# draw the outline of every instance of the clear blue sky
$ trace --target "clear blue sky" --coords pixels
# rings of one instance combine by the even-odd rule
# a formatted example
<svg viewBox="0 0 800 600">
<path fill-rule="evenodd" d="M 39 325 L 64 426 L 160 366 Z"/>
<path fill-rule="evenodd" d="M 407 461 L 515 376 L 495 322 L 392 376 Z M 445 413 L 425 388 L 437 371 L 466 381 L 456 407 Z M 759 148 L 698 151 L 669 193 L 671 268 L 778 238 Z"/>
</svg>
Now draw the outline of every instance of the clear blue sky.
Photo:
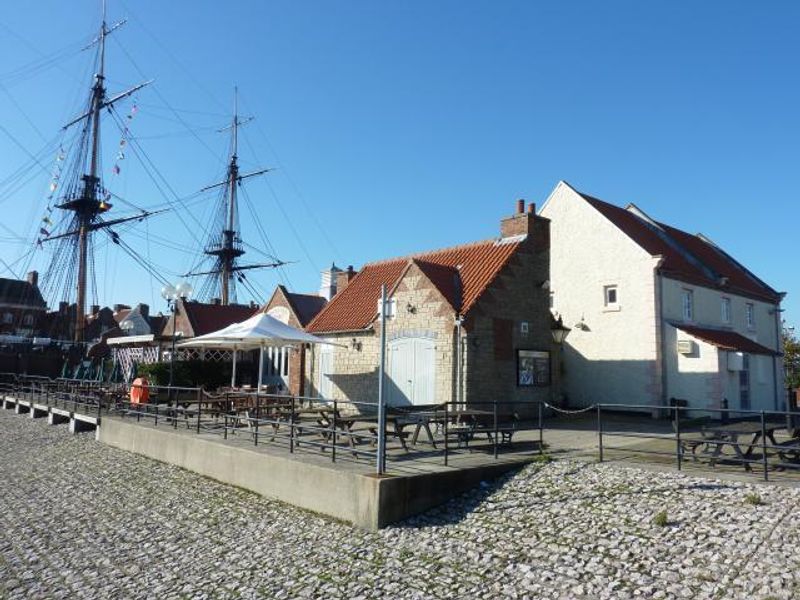
<svg viewBox="0 0 800 600">
<path fill-rule="evenodd" d="M 130 19 L 109 44 L 108 73 L 111 92 L 152 76 L 156 84 L 137 95 L 140 109 L 131 127 L 178 196 L 189 196 L 223 172 L 227 140 L 212 129 L 226 124 L 234 84 L 241 88 L 243 112 L 257 117 L 245 130 L 241 156 L 245 167 L 280 166 L 277 171 L 249 185 L 248 192 L 281 259 L 298 261 L 284 271 L 295 291 L 313 291 L 318 285 L 318 271 L 334 259 L 339 266 L 495 236 L 500 216 L 510 213 L 518 196 L 540 204 L 559 179 L 618 205 L 633 201 L 656 218 L 692 232 L 706 233 L 777 289 L 788 292 L 786 320 L 800 325 L 797 177 L 800 161 L 797 139 L 800 132 L 800 4 L 793 2 L 462 2 L 319 2 L 246 0 L 181 2 L 109 0 L 109 20 Z M 75 53 L 21 78 L 17 69 L 91 37 L 98 20 L 99 0 L 40 0 L 35 3 L 2 3 L 0 14 L 0 125 L 33 154 L 54 136 L 88 88 L 88 53 Z M 175 280 L 191 259 L 183 250 L 196 243 L 177 216 L 159 216 L 127 237 Z M 114 247 L 98 252 L 100 303 L 148 301 L 161 308 L 157 287 Z M 126 160 L 120 177 L 110 175 L 119 135 L 107 126 L 103 145 L 108 187 L 143 206 L 159 205 L 164 199 L 135 160 Z M 44 205 L 48 176 L 42 174 L 0 198 L 4 225 L 28 238 Z M 0 182 L 26 161 L 21 149 L 0 129 Z M 26 250 L 0 229 L 0 257 L 10 263 Z M 193 205 L 186 223 L 204 220 L 214 197 Z M 254 277 L 265 297 L 279 280 L 276 272 Z M 262 246 L 258 233 L 245 223 L 245 240 Z"/>
</svg>

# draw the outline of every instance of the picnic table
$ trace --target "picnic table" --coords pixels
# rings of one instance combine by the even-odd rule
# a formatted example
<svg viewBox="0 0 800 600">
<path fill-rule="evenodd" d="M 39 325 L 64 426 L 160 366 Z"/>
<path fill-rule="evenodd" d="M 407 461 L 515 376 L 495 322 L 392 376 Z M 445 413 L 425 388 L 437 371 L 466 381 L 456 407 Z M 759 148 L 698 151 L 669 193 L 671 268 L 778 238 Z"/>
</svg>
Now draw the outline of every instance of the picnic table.
<svg viewBox="0 0 800 600">
<path fill-rule="evenodd" d="M 714 449 L 711 453 L 710 465 L 714 466 L 719 459 L 727 456 L 741 462 L 746 470 L 751 470 L 750 464 L 755 450 L 764 434 L 769 446 L 778 446 L 774 434 L 776 430 L 784 428 L 785 424 L 774 422 L 766 422 L 763 427 L 761 421 L 733 421 L 728 423 L 716 423 L 705 426 L 704 430 L 711 433 L 707 444 L 714 445 Z M 722 452 L 725 447 L 731 447 L 734 452 L 734 456 L 726 455 Z"/>
</svg>

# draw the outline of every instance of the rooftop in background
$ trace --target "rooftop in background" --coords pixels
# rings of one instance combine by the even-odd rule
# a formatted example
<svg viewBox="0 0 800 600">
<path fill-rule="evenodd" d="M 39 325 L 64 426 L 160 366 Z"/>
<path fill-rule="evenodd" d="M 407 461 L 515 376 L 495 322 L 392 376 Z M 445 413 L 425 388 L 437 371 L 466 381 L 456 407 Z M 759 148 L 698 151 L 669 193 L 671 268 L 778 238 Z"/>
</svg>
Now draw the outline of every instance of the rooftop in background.
<svg viewBox="0 0 800 600">
<path fill-rule="evenodd" d="M 652 219 L 633 203 L 624 208 L 603 201 L 571 188 L 643 249 L 654 256 L 663 256 L 664 260 L 660 271 L 666 275 L 690 283 L 718 289 L 772 303 L 777 303 L 782 299 L 780 294 L 702 234 L 691 234 Z"/>
<path fill-rule="evenodd" d="M 29 275 L 27 280 L 21 280 L 4 278 L 0 278 L 0 304 L 9 305 L 14 305 L 46 309 L 46 304 L 37 286 L 37 277 L 34 271 Z"/>
<path fill-rule="evenodd" d="M 255 313 L 260 308 L 253 305 L 245 305 L 233 304 L 227 305 L 202 303 L 194 301 L 179 302 L 180 310 L 185 312 L 192 330 L 191 336 L 194 337 L 216 331 L 234 323 L 244 321 Z M 171 319 L 167 319 L 161 331 L 162 336 L 171 337 L 172 333 L 170 328 Z"/>
<path fill-rule="evenodd" d="M 327 304 L 326 298 L 316 295 L 289 292 L 283 285 L 277 286 L 282 290 L 293 309 L 302 327 L 306 327 Z"/>
</svg>

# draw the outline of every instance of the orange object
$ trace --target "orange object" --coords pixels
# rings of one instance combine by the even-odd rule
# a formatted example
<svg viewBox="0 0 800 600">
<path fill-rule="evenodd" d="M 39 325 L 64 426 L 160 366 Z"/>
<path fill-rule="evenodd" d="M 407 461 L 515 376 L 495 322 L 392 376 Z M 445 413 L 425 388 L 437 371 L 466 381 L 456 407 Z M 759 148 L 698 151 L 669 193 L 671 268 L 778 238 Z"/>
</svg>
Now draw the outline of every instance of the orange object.
<svg viewBox="0 0 800 600">
<path fill-rule="evenodd" d="M 147 404 L 149 400 L 149 383 L 147 378 L 135 378 L 130 391 L 130 399 L 132 404 Z"/>
</svg>

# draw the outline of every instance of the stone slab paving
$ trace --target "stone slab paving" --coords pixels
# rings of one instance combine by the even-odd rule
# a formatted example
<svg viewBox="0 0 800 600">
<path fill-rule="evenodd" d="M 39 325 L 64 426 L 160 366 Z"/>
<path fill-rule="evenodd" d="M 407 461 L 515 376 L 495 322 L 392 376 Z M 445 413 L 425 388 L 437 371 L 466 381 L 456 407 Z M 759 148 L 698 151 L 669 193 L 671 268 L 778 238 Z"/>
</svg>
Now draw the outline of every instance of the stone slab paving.
<svg viewBox="0 0 800 600">
<path fill-rule="evenodd" d="M 800 489 L 693 478 L 676 473 L 658 473 L 567 460 L 533 465 L 496 483 L 486 484 L 436 510 L 377 533 L 366 532 L 95 442 L 91 433 L 70 436 L 65 428 L 0 410 L 0 598 L 667 598 L 800 598 L 800 520 L 795 516 L 800 499 Z M 654 524 L 654 514 L 666 511 L 667 526 Z M 757 493 L 764 504 L 748 504 L 746 497 Z"/>
</svg>

